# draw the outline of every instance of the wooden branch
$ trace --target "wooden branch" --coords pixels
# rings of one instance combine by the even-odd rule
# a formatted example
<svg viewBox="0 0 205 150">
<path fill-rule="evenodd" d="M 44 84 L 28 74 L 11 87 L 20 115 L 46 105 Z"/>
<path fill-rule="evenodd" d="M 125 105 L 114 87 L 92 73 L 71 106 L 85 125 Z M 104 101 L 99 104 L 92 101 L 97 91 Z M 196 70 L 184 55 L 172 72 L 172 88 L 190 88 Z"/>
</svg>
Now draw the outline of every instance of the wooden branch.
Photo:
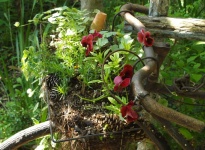
<svg viewBox="0 0 205 150">
<path fill-rule="evenodd" d="M 154 17 L 140 16 L 135 17 L 146 27 L 146 30 L 150 31 L 153 37 L 163 37 L 179 39 L 185 39 L 192 40 L 205 41 L 205 20 L 201 19 L 185 18 L 180 18 L 160 17 Z M 130 25 L 126 24 L 125 27 L 125 31 L 128 32 L 133 32 L 131 33 L 136 34 L 139 32 L 130 27 Z"/>
<path fill-rule="evenodd" d="M 16 149 L 24 144 L 37 138 L 48 134 L 50 133 L 50 121 L 46 121 L 46 122 L 41 123 L 37 125 L 35 125 L 19 132 L 9 138 L 2 143 L 0 145 L 0 150 L 11 150 Z"/>
</svg>

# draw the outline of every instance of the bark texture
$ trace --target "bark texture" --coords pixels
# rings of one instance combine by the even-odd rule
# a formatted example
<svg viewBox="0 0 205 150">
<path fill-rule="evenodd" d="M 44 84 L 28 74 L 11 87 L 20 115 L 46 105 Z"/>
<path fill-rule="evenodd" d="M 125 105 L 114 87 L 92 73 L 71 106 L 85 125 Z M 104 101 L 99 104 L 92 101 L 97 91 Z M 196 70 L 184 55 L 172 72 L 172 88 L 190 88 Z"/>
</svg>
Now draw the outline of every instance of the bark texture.
<svg viewBox="0 0 205 150">
<path fill-rule="evenodd" d="M 160 17 L 152 17 L 140 16 L 135 17 L 147 28 L 145 29 L 151 32 L 152 36 L 157 37 L 168 37 L 178 39 L 183 39 L 194 40 L 205 41 L 205 20 L 201 19 L 188 18 L 182 19 L 184 18 L 180 18 Z M 132 30 L 132 28 L 130 28 L 130 25 L 127 25 L 125 29 L 125 30 L 130 32 L 131 31 L 135 34 L 137 34 L 138 31 L 136 30 Z"/>
<path fill-rule="evenodd" d="M 85 9 L 89 11 L 90 12 L 91 12 L 95 9 L 100 9 L 98 10 L 103 11 L 103 0 L 81 0 L 81 10 Z"/>
<path fill-rule="evenodd" d="M 159 16 L 157 17 L 162 16 L 167 16 L 169 7 L 169 0 L 150 0 L 149 15 L 150 16 Z"/>
</svg>

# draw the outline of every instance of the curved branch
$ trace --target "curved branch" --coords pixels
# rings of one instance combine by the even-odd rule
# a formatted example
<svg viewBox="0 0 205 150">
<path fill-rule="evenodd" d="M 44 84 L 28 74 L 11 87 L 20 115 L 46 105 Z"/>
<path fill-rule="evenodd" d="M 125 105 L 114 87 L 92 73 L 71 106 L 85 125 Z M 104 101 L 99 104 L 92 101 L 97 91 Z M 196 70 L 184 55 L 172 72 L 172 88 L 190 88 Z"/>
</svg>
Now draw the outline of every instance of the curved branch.
<svg viewBox="0 0 205 150">
<path fill-rule="evenodd" d="M 28 128 L 17 133 L 6 140 L 2 143 L 0 145 L 0 150 L 3 150 L 16 149 L 24 144 L 37 138 L 42 136 L 47 135 L 50 133 L 50 121 L 46 121 L 46 122 L 41 123 Z"/>
</svg>

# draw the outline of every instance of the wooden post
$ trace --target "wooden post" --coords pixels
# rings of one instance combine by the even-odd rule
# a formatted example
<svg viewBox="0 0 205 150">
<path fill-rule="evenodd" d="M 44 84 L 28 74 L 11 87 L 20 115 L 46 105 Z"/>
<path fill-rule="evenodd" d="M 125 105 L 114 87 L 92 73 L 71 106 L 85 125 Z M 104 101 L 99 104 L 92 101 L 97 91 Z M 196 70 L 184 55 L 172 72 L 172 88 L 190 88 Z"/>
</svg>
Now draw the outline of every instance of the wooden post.
<svg viewBox="0 0 205 150">
<path fill-rule="evenodd" d="M 154 17 L 167 16 L 169 7 L 169 0 L 150 0 L 149 15 L 149 16 Z M 165 40 L 162 38 L 155 38 L 155 43 L 159 42 L 158 41 L 162 42 Z"/>
<path fill-rule="evenodd" d="M 150 0 L 149 16 L 158 17 L 163 16 L 167 16 L 169 8 L 169 0 Z"/>
<path fill-rule="evenodd" d="M 101 10 L 99 11 L 103 11 L 103 0 L 81 0 L 81 10 L 85 9 L 90 12 L 92 12 L 96 9 Z"/>
<path fill-rule="evenodd" d="M 159 66 L 155 70 L 149 77 L 150 81 L 155 81 L 155 83 L 158 79 L 159 73 L 159 68 L 163 62 L 170 49 L 170 47 L 169 45 L 165 43 L 165 38 L 163 37 L 154 37 L 154 51 L 157 55 L 158 64 Z M 169 7 L 169 0 L 150 0 L 149 14 L 150 18 L 154 17 L 167 16 Z M 152 32 L 151 33 L 152 35 Z"/>
</svg>

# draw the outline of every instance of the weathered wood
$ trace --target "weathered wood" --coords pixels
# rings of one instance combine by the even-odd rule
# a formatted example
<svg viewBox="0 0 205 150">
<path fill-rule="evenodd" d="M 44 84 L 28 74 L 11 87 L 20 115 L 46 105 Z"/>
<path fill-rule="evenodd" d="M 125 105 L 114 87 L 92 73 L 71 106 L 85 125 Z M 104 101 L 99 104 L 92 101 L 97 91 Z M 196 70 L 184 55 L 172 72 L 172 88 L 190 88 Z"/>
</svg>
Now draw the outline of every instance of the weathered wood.
<svg viewBox="0 0 205 150">
<path fill-rule="evenodd" d="M 89 11 L 90 12 L 94 11 L 96 9 L 100 9 L 98 10 L 103 11 L 103 0 L 81 0 L 81 10 L 85 9 Z"/>
<path fill-rule="evenodd" d="M 169 5 L 169 0 L 150 0 L 149 15 L 151 17 L 163 17 L 161 16 L 167 17 L 168 13 Z M 165 43 L 166 37 L 155 37 L 155 45 L 156 43 L 156 42 L 160 42 Z M 160 71 L 155 71 L 156 76 L 157 74 L 156 79 L 158 78 L 157 72 L 158 72 Z"/>
<path fill-rule="evenodd" d="M 169 0 L 150 0 L 149 15 L 150 16 L 156 17 L 163 16 L 167 16 L 168 14 L 169 4 Z"/>
<path fill-rule="evenodd" d="M 135 17 L 141 22 L 143 23 L 146 28 L 146 30 L 150 31 L 153 37 L 168 37 L 178 39 L 183 39 L 194 40 L 205 41 L 205 20 L 201 19 L 187 18 L 180 18 L 160 17 L 154 17 L 140 16 Z M 135 35 L 138 31 L 132 29 L 131 27 L 130 29 L 130 25 L 126 25 L 125 27 L 125 31 L 129 32 L 132 31 Z"/>
</svg>

